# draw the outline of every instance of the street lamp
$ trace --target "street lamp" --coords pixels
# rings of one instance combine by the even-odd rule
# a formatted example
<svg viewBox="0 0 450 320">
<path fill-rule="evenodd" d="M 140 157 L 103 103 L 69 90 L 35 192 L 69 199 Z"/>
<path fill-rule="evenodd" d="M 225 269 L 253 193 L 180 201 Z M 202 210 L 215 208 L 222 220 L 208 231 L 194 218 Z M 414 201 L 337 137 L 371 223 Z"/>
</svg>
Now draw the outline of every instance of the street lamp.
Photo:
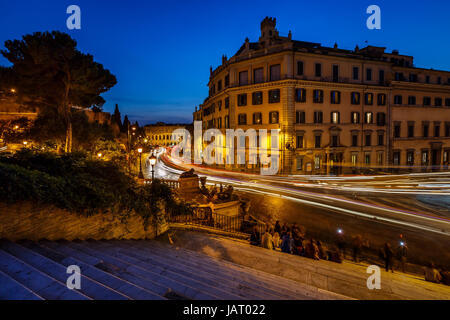
<svg viewBox="0 0 450 320">
<path fill-rule="evenodd" d="M 153 154 L 152 154 L 150 158 L 149 159 L 151 167 L 152 178 L 152 182 L 154 179 L 154 169 L 157 159 Z"/>
<path fill-rule="evenodd" d="M 26 147 L 28 143 L 27 141 L 23 141 L 24 146 Z"/>
<path fill-rule="evenodd" d="M 138 177 L 141 179 L 144 179 L 144 176 L 142 170 L 142 153 L 143 149 L 142 148 L 138 148 L 138 150 L 137 150 L 139 154 L 139 167 L 140 169 Z"/>
<path fill-rule="evenodd" d="M 99 152 L 97 155 L 99 159 L 102 157 L 102 153 Z"/>
</svg>

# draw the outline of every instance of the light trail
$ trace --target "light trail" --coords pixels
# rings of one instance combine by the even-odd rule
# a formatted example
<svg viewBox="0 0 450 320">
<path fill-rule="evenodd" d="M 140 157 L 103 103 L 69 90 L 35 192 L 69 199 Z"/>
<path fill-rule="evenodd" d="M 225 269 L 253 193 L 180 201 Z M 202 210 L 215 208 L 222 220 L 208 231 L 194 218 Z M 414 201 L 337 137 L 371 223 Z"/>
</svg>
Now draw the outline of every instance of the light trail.
<svg viewBox="0 0 450 320">
<path fill-rule="evenodd" d="M 257 182 L 256 181 L 248 182 L 237 178 L 212 176 L 200 173 L 199 176 L 207 176 L 212 182 L 208 184 L 222 183 L 231 184 L 238 190 L 246 192 L 263 194 L 281 198 L 325 209 L 361 217 L 379 222 L 383 222 L 405 226 L 440 234 L 441 235 L 450 236 L 449 232 L 444 229 L 450 229 L 450 219 L 420 213 L 397 209 L 390 208 L 327 195 L 320 194 L 279 186 L 275 186 Z M 377 211 L 381 213 L 403 217 L 407 219 L 419 219 L 419 221 L 442 224 L 442 227 L 432 227 L 402 220 L 371 214 L 346 208 L 344 206 L 354 206 Z M 165 172 L 178 175 L 185 171 L 170 167 L 159 160 L 159 164 Z M 323 202 L 334 203 L 332 205 Z M 207 172 L 213 170 L 203 170 Z M 284 181 L 282 183 L 289 183 Z M 305 197 L 310 199 L 304 199 Z"/>
</svg>

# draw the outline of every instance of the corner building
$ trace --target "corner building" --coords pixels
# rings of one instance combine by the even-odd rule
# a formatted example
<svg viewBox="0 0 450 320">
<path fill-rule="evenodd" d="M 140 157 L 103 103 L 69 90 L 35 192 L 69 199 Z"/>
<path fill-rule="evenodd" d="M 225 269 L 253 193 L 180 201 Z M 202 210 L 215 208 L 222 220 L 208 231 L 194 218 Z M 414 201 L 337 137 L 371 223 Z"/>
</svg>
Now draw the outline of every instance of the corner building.
<svg viewBox="0 0 450 320">
<path fill-rule="evenodd" d="M 370 46 L 348 50 L 338 48 L 337 44 L 332 47 L 324 47 L 317 43 L 292 40 L 291 31 L 287 37 L 280 36 L 276 28 L 276 19 L 266 17 L 261 24 L 261 35 L 258 42 L 251 42 L 247 39 L 234 56 L 229 59 L 222 57 L 222 65 L 210 70 L 209 95 L 193 114 L 194 120 L 203 122 L 203 129 L 214 128 L 220 129 L 225 135 L 226 128 L 239 129 L 278 129 L 281 166 L 279 174 L 355 174 L 362 173 L 435 171 L 448 169 L 450 146 L 450 72 L 414 67 L 413 56 L 401 55 L 396 49 L 390 53 L 385 52 L 386 48 Z M 259 172 L 259 165 L 221 165 L 227 169 L 250 172 Z M 270 137 L 267 142 L 259 142 L 271 146 Z"/>
</svg>

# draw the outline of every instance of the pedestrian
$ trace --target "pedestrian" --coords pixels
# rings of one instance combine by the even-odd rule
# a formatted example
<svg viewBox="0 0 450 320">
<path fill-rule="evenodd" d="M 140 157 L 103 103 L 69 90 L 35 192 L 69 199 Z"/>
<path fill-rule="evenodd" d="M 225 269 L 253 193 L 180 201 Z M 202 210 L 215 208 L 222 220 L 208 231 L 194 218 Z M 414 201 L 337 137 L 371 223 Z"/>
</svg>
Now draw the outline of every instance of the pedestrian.
<svg viewBox="0 0 450 320">
<path fill-rule="evenodd" d="M 267 227 L 265 232 L 262 238 L 262 247 L 267 249 L 272 250 L 273 248 L 273 239 L 269 229 Z"/>
<path fill-rule="evenodd" d="M 316 242 L 319 252 L 319 258 L 323 260 L 327 260 L 328 257 L 326 253 L 326 248 L 322 245 L 321 241 L 317 240 Z"/>
<path fill-rule="evenodd" d="M 345 237 L 343 231 L 340 229 L 338 229 L 336 239 L 336 245 L 340 252 L 340 255 L 341 253 L 343 259 L 345 259 L 345 255 L 346 243 Z"/>
<path fill-rule="evenodd" d="M 273 235 L 273 245 L 274 249 L 276 249 L 280 247 L 280 239 L 281 241 L 279 233 L 275 231 Z"/>
<path fill-rule="evenodd" d="M 383 254 L 385 265 L 386 272 L 389 272 L 390 269 L 393 274 L 393 264 L 394 254 L 392 249 L 390 243 L 386 242 L 384 246 L 383 253 Z"/>
<path fill-rule="evenodd" d="M 261 242 L 260 234 L 256 226 L 254 226 L 252 233 L 250 237 L 250 243 L 251 245 L 260 246 Z"/>
<path fill-rule="evenodd" d="M 400 243 L 397 249 L 397 257 L 399 261 L 400 267 L 403 273 L 405 273 L 405 269 L 407 260 L 408 247 L 407 246 L 406 241 L 402 240 L 404 241 L 400 241 Z"/>
<path fill-rule="evenodd" d="M 433 262 L 431 262 L 429 266 L 425 269 L 425 280 L 428 281 L 436 283 L 440 283 L 442 279 L 442 277 L 440 273 L 436 268 Z"/>
<path fill-rule="evenodd" d="M 279 220 L 277 220 L 275 224 L 274 231 L 280 235 L 281 233 L 281 226 Z"/>
<path fill-rule="evenodd" d="M 358 263 L 359 262 L 359 258 L 362 250 L 363 242 L 362 236 L 359 234 L 353 238 L 352 242 L 353 258 L 354 262 Z"/>
<path fill-rule="evenodd" d="M 290 233 L 285 233 L 282 239 L 281 250 L 282 252 L 287 253 L 291 253 L 291 240 Z"/>
<path fill-rule="evenodd" d="M 450 286 L 450 272 L 446 270 L 443 269 L 440 273 L 442 277 L 441 282 L 441 283 L 446 285 L 449 286 Z"/>
<path fill-rule="evenodd" d="M 284 233 L 288 233 L 289 231 L 289 229 L 286 223 L 284 223 L 281 229 L 282 235 L 284 235 Z"/>
</svg>

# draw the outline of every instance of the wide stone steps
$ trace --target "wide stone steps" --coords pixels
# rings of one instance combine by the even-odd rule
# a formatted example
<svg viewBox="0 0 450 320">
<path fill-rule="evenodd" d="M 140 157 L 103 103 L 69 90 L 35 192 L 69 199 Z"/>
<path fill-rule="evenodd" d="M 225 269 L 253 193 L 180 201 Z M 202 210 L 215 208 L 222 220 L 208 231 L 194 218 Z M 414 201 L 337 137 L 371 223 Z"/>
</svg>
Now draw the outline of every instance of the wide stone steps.
<svg viewBox="0 0 450 320">
<path fill-rule="evenodd" d="M 196 270 L 220 279 L 225 282 L 237 284 L 241 286 L 248 286 L 254 290 L 256 287 L 258 292 L 264 292 L 264 299 L 275 299 L 273 296 L 284 299 L 308 299 L 315 298 L 315 289 L 309 287 L 301 284 L 266 273 L 259 272 L 252 269 L 236 265 L 227 261 L 219 260 L 199 254 L 195 252 L 181 248 L 177 248 L 174 250 L 168 250 L 168 246 L 155 241 L 149 242 L 143 242 L 127 240 L 132 243 L 135 250 L 139 250 L 143 254 L 147 254 L 151 253 L 164 261 L 176 261 L 183 268 L 192 270 Z M 119 242 L 118 246 L 125 247 L 127 243 Z"/>
<path fill-rule="evenodd" d="M 178 259 L 170 261 L 159 256 L 149 256 L 149 254 L 140 252 L 133 247 L 133 250 L 128 250 L 125 248 L 117 248 L 116 246 L 94 243 L 93 246 L 97 247 L 98 245 L 107 252 L 112 255 L 134 264 L 142 266 L 144 268 L 161 272 L 174 273 L 182 275 L 184 277 L 200 282 L 206 286 L 210 286 L 214 291 L 218 289 L 231 292 L 241 297 L 241 299 L 279 299 L 282 297 L 278 294 L 266 294 L 260 290 L 256 291 L 253 289 L 257 286 L 246 286 L 243 281 L 236 283 L 237 282 L 224 281 L 220 274 L 214 275 L 203 271 L 199 273 L 199 269 L 195 269 L 191 268 L 185 264 L 178 263 Z"/>
<path fill-rule="evenodd" d="M 131 283 L 95 267 L 95 266 L 85 263 L 78 259 L 71 257 L 67 257 L 60 253 L 42 244 L 37 244 L 33 242 L 30 242 L 25 245 L 35 251 L 56 261 L 58 261 L 65 266 L 76 265 L 80 267 L 83 274 L 117 291 L 122 293 L 132 299 L 139 300 L 164 300 L 165 298 L 153 292 Z"/>
<path fill-rule="evenodd" d="M 317 289 L 294 281 L 218 259 L 193 251 L 174 247 L 154 240 L 128 240 L 56 242 L 43 240 L 38 242 L 24 241 L 16 243 L 0 239 L 0 299 L 21 300 L 63 299 L 74 300 L 88 300 L 92 299 L 111 300 L 138 299 L 158 300 L 175 299 L 196 299 L 207 300 L 224 299 L 228 300 L 295 299 L 314 299 L 333 298 L 332 293 L 328 296 L 317 293 Z M 78 266 L 81 271 L 81 288 L 72 290 L 66 287 L 66 282 L 69 276 L 66 268 L 72 265 Z"/>
</svg>

